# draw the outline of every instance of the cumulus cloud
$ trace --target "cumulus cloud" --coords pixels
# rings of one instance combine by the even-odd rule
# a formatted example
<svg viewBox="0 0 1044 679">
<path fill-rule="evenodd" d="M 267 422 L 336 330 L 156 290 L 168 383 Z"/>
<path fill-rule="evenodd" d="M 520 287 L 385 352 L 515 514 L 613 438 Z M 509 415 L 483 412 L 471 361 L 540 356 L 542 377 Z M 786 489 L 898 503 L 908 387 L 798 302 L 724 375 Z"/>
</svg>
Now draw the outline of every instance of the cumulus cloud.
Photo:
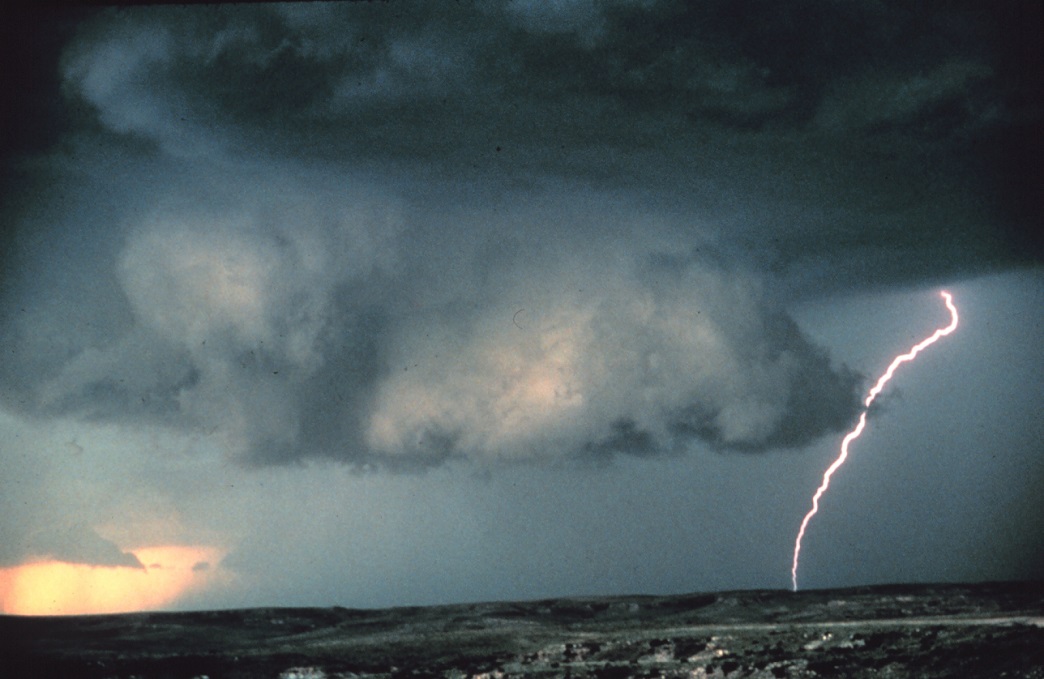
<svg viewBox="0 0 1044 679">
<path fill-rule="evenodd" d="M 24 388 L 17 393 L 22 407 L 38 413 L 79 415 L 105 421 L 143 420 L 224 432 L 244 447 L 290 444 L 311 417 L 302 402 L 322 384 L 334 389 L 347 408 L 377 363 L 372 354 L 374 306 L 385 296 L 384 281 L 396 266 L 392 244 L 402 226 L 394 199 L 378 200 L 376 192 L 335 182 L 334 195 L 317 186 L 288 188 L 281 174 L 282 187 L 260 181 L 251 187 L 235 182 L 211 206 L 160 210 L 128 226 L 126 239 L 112 243 L 113 271 L 119 286 L 117 300 L 127 307 L 128 323 L 106 328 L 102 335 L 58 355 L 34 344 L 32 328 L 61 327 L 61 309 L 29 316 L 9 329 L 9 345 L 38 364 L 51 363 L 49 369 L 12 375 Z M 104 296 L 86 301 L 100 307 L 110 303 Z M 321 389 L 323 398 L 336 396 Z"/>
<path fill-rule="evenodd" d="M 327 457 L 356 465 L 423 466 L 458 457 L 513 460 L 674 450 L 694 440 L 721 451 L 798 447 L 846 425 L 854 411 L 858 377 L 803 335 L 785 309 L 798 296 L 936 277 L 1035 255 L 1014 247 L 963 190 L 976 174 L 960 166 L 942 176 L 921 167 L 931 153 L 963 158 L 956 130 L 970 139 L 1019 116 L 1019 85 L 997 82 L 1004 55 L 953 47 L 977 43 L 960 21 L 896 9 L 897 31 L 884 26 L 874 3 L 816 3 L 816 22 L 779 3 L 515 2 L 483 7 L 417 4 L 402 12 L 364 3 L 102 12 L 83 24 L 61 58 L 62 92 L 76 113 L 62 145 L 36 167 L 56 187 L 39 200 L 64 207 L 42 222 L 58 247 L 14 239 L 12 249 L 25 255 L 5 297 L 0 399 L 18 412 L 220 431 L 243 460 L 264 465 Z M 900 134 L 868 142 L 863 132 L 883 125 Z M 93 234 L 88 250 L 70 246 L 76 232 Z M 949 111 L 929 127 L 920 117 L 941 107 Z M 868 55 L 889 64 L 866 77 Z M 931 27 L 942 39 L 908 45 Z M 96 166 L 90 181 L 69 167 Z M 73 288 L 76 302 L 56 299 Z"/>
<path fill-rule="evenodd" d="M 390 362 L 403 366 L 380 383 L 366 435 L 370 447 L 390 455 L 413 452 L 422 456 L 462 454 L 475 457 L 539 458 L 569 453 L 622 451 L 641 454 L 669 448 L 679 439 L 698 437 L 716 448 L 747 450 L 803 444 L 821 433 L 844 426 L 853 409 L 854 374 L 831 366 L 828 357 L 805 339 L 783 312 L 775 310 L 754 279 L 691 263 L 674 270 L 584 277 L 594 293 L 527 297 L 526 307 L 514 311 L 506 304 L 464 329 L 439 325 L 427 329 L 423 338 L 408 336 Z M 568 290 L 568 276 L 560 276 L 552 289 Z M 525 325 L 514 322 L 521 310 Z"/>
<path fill-rule="evenodd" d="M 386 190 L 316 183 L 279 189 L 283 169 L 250 185 L 231 180 L 202 205 L 160 209 L 129 224 L 124 238 L 113 243 L 113 270 L 130 320 L 65 356 L 50 356 L 57 366 L 22 378 L 30 411 L 122 422 L 153 422 L 224 435 L 243 460 L 255 463 L 286 463 L 315 457 L 398 468 L 432 465 L 457 456 L 478 460 L 555 459 L 580 455 L 651 454 L 699 440 L 724 451 L 798 446 L 845 425 L 854 410 L 857 378 L 807 341 L 766 289 L 760 275 L 726 259 L 719 262 L 678 249 L 675 239 L 709 243 L 711 236 L 679 233 L 676 225 L 643 220 L 635 208 L 604 207 L 585 189 L 565 231 L 551 221 L 570 212 L 554 201 L 539 211 L 517 209 L 495 221 L 460 206 L 433 220 L 426 200 L 415 203 Z"/>
</svg>

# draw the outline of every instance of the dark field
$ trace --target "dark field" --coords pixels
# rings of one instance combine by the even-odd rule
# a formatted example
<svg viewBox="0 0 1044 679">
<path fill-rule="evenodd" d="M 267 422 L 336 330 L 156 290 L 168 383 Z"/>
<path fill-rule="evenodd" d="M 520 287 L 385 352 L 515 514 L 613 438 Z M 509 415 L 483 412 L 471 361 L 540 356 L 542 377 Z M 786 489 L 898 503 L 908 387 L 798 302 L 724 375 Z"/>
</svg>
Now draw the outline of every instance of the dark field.
<svg viewBox="0 0 1044 679">
<path fill-rule="evenodd" d="M 491 603 L 378 610 L 278 608 L 225 611 L 38 618 L 0 616 L 0 675 L 16 677 L 300 677 L 489 677 L 774 677 L 1044 677 L 1044 582 L 959 585 L 899 585 L 799 592 L 747 591 L 688 595 L 558 599 L 515 603 Z"/>
</svg>

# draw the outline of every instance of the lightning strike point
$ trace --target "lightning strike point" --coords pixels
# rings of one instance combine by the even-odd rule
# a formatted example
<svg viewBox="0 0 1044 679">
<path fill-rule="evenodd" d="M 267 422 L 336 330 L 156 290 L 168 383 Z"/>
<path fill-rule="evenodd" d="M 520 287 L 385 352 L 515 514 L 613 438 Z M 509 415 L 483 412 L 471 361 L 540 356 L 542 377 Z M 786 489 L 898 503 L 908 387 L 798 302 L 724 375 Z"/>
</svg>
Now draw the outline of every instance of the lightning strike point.
<svg viewBox="0 0 1044 679">
<path fill-rule="evenodd" d="M 796 537 L 791 571 L 793 592 L 798 590 L 797 574 L 802 540 L 812 518 L 819 510 L 819 501 L 829 488 L 831 477 L 846 462 L 850 443 L 861 435 L 865 427 L 869 407 L 892 378 L 896 370 L 901 364 L 911 361 L 923 350 L 945 336 L 949 335 L 957 328 L 959 319 L 957 309 L 952 300 L 952 295 L 945 290 L 939 293 L 951 315 L 951 321 L 947 326 L 937 329 L 933 334 L 912 347 L 909 351 L 896 357 L 868 393 L 856 427 L 845 436 L 842 442 L 839 455 L 824 473 L 821 484 L 813 495 L 811 508 L 802 521 Z"/>
</svg>

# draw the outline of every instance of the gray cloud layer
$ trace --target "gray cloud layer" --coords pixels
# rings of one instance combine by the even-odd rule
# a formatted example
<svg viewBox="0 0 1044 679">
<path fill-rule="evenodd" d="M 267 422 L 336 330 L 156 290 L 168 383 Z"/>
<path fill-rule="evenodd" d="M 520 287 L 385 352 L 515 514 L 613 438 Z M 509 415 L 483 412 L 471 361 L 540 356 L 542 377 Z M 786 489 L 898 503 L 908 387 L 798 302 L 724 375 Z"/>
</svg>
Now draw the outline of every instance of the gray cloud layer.
<svg viewBox="0 0 1044 679">
<path fill-rule="evenodd" d="M 858 377 L 805 338 L 781 306 L 795 295 L 939 277 L 1039 260 L 1039 241 L 1023 239 L 1017 227 L 1038 209 L 1024 191 L 1005 203 L 985 176 L 1011 177 L 1001 153 L 1040 122 L 1040 102 L 1013 66 L 1017 53 L 996 42 L 1021 5 L 1000 11 L 996 24 L 972 23 L 961 9 L 932 13 L 868 3 L 813 3 L 800 12 L 775 3 L 576 2 L 467 6 L 352 3 L 104 12 L 81 25 L 59 61 L 67 124 L 46 159 L 19 171 L 45 187 L 31 208 L 11 207 L 18 263 L 5 274 L 2 397 L 8 407 L 38 415 L 153 422 L 225 435 L 244 460 L 261 465 L 321 457 L 392 468 L 433 465 L 454 457 L 515 460 L 665 451 L 695 438 L 723 451 L 797 447 L 847 425 L 857 405 Z"/>
<path fill-rule="evenodd" d="M 998 5 L 989 16 L 957 6 L 935 11 L 873 3 L 812 3 L 799 6 L 753 2 L 587 2 L 372 6 L 357 4 L 168 10 L 110 15 L 82 30 L 61 61 L 66 93 L 89 105 L 102 124 L 126 138 L 148 139 L 176 157 L 283 157 L 406 167 L 413 176 L 471 178 L 485 185 L 560 175 L 645 191 L 665 202 L 686 194 L 705 210 L 732 212 L 738 199 L 756 205 L 756 219 L 732 226 L 736 243 L 799 282 L 810 269 L 840 285 L 922 278 L 925 251 L 938 261 L 938 275 L 1041 257 L 1040 242 L 1028 225 L 1040 222 L 1040 91 L 1039 38 L 1027 32 L 1036 12 L 1024 2 Z M 760 247 L 767 232 L 774 238 L 771 248 Z"/>
</svg>

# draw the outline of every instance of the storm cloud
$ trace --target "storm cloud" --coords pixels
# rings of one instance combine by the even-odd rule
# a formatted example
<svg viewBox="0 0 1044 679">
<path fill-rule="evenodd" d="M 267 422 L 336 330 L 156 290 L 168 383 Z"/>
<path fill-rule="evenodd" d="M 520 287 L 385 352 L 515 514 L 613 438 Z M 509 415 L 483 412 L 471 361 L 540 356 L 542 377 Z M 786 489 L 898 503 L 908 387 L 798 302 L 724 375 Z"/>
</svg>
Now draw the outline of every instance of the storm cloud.
<svg viewBox="0 0 1044 679">
<path fill-rule="evenodd" d="M 965 190 L 991 172 L 1009 178 L 1015 171 L 999 159 L 1039 124 L 1039 93 L 1011 68 L 1019 49 L 996 43 L 1021 16 L 1018 4 L 1000 10 L 995 23 L 972 23 L 962 8 L 933 13 L 875 3 L 813 3 L 798 10 L 775 3 L 619 2 L 398 5 L 351 3 L 102 11 L 78 25 L 58 64 L 66 125 L 47 155 L 7 169 L 40 188 L 39 208 L 9 207 L 15 262 L 5 274 L 2 398 L 8 408 L 33 416 L 148 423 L 223 436 L 240 461 L 263 466 L 325 457 L 361 467 L 418 468 L 457 458 L 510 461 L 668 452 L 697 442 L 723 452 L 797 448 L 851 423 L 863 380 L 809 339 L 787 313 L 787 303 L 825 291 L 868 289 L 1039 261 L 1039 243 L 1016 228 L 1037 209 L 1032 201 L 984 205 Z"/>
<path fill-rule="evenodd" d="M 788 586 L 794 530 L 875 374 L 948 318 L 937 290 L 953 293 L 962 327 L 890 382 L 813 528 L 802 563 L 802 586 L 827 587 L 886 582 L 1033 579 L 1041 573 L 1042 375 L 1041 121 L 1044 116 L 1041 3 L 712 0 L 506 0 L 499 2 L 217 4 L 74 9 L 47 3 L 24 14 L 4 5 L 0 65 L 0 572 L 0 609 L 18 611 L 9 589 L 55 561 L 106 567 L 51 570 L 101 575 L 155 593 L 161 579 L 184 579 L 173 599 L 138 599 L 132 607 L 373 606 Z"/>
<path fill-rule="evenodd" d="M 105 421 L 159 423 L 226 435 L 246 461 L 283 462 L 314 456 L 395 467 L 436 464 L 449 457 L 528 459 L 616 452 L 651 454 L 695 437 L 721 449 L 753 450 L 800 445 L 844 426 L 856 406 L 856 375 L 832 363 L 774 303 L 759 275 L 693 252 L 672 252 L 670 229 L 647 228 L 629 242 L 628 222 L 640 215 L 586 214 L 573 232 L 546 225 L 547 215 L 516 215 L 519 229 L 464 212 L 448 242 L 400 199 L 345 187 L 335 195 L 296 184 L 292 193 L 257 178 L 248 188 L 236 181 L 217 209 L 199 206 L 157 213 L 127 226 L 112 255 L 115 290 L 85 292 L 83 304 L 118 305 L 123 321 L 82 346 L 58 347 L 29 341 L 41 327 L 58 334 L 65 318 L 49 310 L 26 311 L 13 330 L 23 330 L 18 365 L 47 366 L 34 374 L 13 373 L 18 407 L 40 415 L 74 415 Z M 597 221 L 602 233 L 618 232 L 614 239 L 591 243 L 595 227 L 582 220 Z"/>
</svg>

